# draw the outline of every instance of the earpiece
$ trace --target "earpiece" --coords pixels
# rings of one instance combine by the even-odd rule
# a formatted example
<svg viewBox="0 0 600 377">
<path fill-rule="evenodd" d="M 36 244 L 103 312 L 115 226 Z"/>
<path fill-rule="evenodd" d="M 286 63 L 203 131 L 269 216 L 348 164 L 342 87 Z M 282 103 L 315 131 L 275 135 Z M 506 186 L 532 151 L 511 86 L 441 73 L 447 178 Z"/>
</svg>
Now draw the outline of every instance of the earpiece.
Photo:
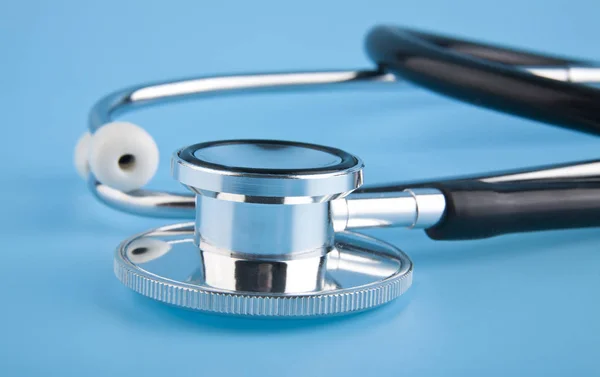
<svg viewBox="0 0 600 377">
<path fill-rule="evenodd" d="M 158 167 L 159 157 L 158 147 L 150 134 L 140 127 L 134 124 L 126 122 L 112 122 L 101 127 L 91 136 L 88 132 L 80 138 L 75 150 L 75 164 L 79 174 L 86 178 L 90 171 L 102 183 L 110 187 L 124 191 L 131 191 L 143 187 L 154 175 Z"/>
<path fill-rule="evenodd" d="M 75 148 L 74 157 L 74 164 L 79 175 L 85 180 L 87 180 L 90 170 L 88 160 L 90 145 L 92 136 L 89 132 L 85 132 L 80 138 L 77 143 Z"/>
</svg>

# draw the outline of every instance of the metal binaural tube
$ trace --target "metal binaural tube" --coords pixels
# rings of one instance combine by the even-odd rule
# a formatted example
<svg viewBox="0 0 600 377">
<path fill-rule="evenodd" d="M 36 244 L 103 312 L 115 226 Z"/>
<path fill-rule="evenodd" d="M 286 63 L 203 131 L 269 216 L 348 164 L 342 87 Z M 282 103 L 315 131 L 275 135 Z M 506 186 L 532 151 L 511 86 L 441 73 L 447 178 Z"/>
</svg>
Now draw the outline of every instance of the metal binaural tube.
<svg viewBox="0 0 600 377">
<path fill-rule="evenodd" d="M 193 219 L 195 215 L 195 208 L 194 195 L 191 193 L 175 193 L 144 190 L 136 190 L 129 192 L 124 192 L 101 183 L 91 173 L 88 180 L 88 187 L 90 191 L 99 201 L 108 206 L 117 210 L 135 215 L 159 218 Z"/>
<path fill-rule="evenodd" d="M 134 86 L 110 94 L 100 99 L 93 107 L 89 115 L 89 130 L 94 132 L 105 124 L 111 122 L 117 116 L 135 109 L 176 101 L 204 96 L 223 96 L 229 94 L 252 94 L 262 92 L 308 89 L 316 90 L 321 89 L 345 89 L 350 85 L 357 84 L 364 87 L 364 83 L 388 83 L 396 81 L 394 75 L 374 70 L 362 70 L 298 72 L 279 72 L 199 77 Z"/>
</svg>

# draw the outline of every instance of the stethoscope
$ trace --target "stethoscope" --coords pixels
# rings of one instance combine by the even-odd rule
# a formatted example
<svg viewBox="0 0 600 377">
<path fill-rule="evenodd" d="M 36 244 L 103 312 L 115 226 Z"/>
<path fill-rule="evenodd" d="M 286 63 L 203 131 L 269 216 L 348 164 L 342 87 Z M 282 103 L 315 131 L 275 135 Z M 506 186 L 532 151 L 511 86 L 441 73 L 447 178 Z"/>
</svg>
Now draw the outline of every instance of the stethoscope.
<svg viewBox="0 0 600 377">
<path fill-rule="evenodd" d="M 138 293 L 169 304 L 197 310 L 240 315 L 277 316 L 307 316 L 340 314 L 370 309 L 395 299 L 411 286 L 413 266 L 407 255 L 392 245 L 354 231 L 374 227 L 402 227 L 424 229 L 430 238 L 438 240 L 475 239 L 516 232 L 600 226 L 600 162 L 591 161 L 442 181 L 363 187 L 362 161 L 354 155 L 335 148 L 311 144 L 273 140 L 232 140 L 205 142 L 185 147 L 172 154 L 172 176 L 190 190 L 190 194 L 149 191 L 142 188 L 155 174 L 159 161 L 157 144 L 142 127 L 112 119 L 133 109 L 183 99 L 223 94 L 307 88 L 344 88 L 359 84 L 389 85 L 400 78 L 467 102 L 588 133 L 600 134 L 600 91 L 580 84 L 600 82 L 600 70 L 590 63 L 498 47 L 395 27 L 375 27 L 366 38 L 366 50 L 377 66 L 376 70 L 275 73 L 206 77 L 139 86 L 113 93 L 99 100 L 90 111 L 89 132 L 80 139 L 75 152 L 76 169 L 88 180 L 90 190 L 100 201 L 116 209 L 143 216 L 195 219 L 191 222 L 158 228 L 131 237 L 116 248 L 114 270 L 121 282 Z"/>
</svg>

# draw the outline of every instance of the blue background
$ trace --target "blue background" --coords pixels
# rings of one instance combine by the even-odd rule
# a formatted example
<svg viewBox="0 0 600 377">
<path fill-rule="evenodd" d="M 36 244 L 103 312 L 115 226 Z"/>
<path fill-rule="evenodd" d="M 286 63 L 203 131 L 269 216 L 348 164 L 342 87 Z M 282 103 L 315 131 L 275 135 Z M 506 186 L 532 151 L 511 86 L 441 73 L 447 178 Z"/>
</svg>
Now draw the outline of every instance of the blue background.
<svg viewBox="0 0 600 377">
<path fill-rule="evenodd" d="M 600 329 L 600 235 L 597 229 L 562 231 L 508 236 L 473 242 L 433 242 L 421 232 L 382 230 L 368 232 L 400 246 L 413 258 L 416 268 L 414 286 L 406 296 L 378 310 L 342 318 L 309 320 L 270 320 L 218 317 L 167 307 L 126 290 L 112 275 L 113 248 L 128 235 L 166 223 L 118 213 L 95 202 L 72 167 L 72 149 L 85 128 L 87 112 L 95 100 L 110 91 L 141 82 L 203 74 L 277 70 L 369 67 L 361 42 L 366 30 L 378 23 L 396 23 L 521 47 L 600 60 L 598 45 L 600 4 L 596 1 L 511 0 L 488 2 L 475 0 L 239 2 L 177 1 L 39 1 L 3 1 L 0 7 L 0 107 L 2 118 L 0 221 L 2 240 L 0 271 L 0 376 L 103 376 L 134 375 L 159 376 L 260 375 L 264 376 L 371 375 L 474 375 L 600 375 Z M 374 183 L 444 176 L 598 157 L 598 139 L 464 105 L 417 89 L 397 86 L 384 91 L 277 95 L 205 100 L 147 110 L 126 117 L 150 130 L 162 151 L 160 172 L 151 186 L 167 189 L 179 188 L 168 173 L 168 157 L 174 148 L 205 140 L 252 137 L 279 138 L 328 144 L 356 153 L 366 161 L 366 182 Z"/>
</svg>

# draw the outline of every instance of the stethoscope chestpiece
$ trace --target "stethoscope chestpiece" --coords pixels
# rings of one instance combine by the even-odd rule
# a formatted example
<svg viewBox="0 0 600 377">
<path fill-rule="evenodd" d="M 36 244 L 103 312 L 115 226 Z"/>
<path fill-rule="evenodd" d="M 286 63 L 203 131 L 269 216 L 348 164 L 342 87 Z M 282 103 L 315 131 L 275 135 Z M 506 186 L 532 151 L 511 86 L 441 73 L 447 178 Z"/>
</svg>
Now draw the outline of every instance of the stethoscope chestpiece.
<svg viewBox="0 0 600 377">
<path fill-rule="evenodd" d="M 399 296 L 409 288 L 412 280 L 412 264 L 409 258 L 393 246 L 357 233 L 339 232 L 332 209 L 338 199 L 343 198 L 362 184 L 363 162 L 358 158 L 341 150 L 310 144 L 268 140 L 231 140 L 197 144 L 177 151 L 172 158 L 172 172 L 174 177 L 196 194 L 196 222 L 160 228 L 136 236 L 122 243 L 116 253 L 115 272 L 123 283 L 139 293 L 173 305 L 204 311 L 241 315 L 274 316 L 308 316 L 340 314 L 368 309 L 385 303 Z"/>
<path fill-rule="evenodd" d="M 600 83 L 600 71 L 595 63 L 542 55 L 401 28 L 376 27 L 367 37 L 366 50 L 377 66 L 368 70 L 260 73 L 245 75 L 206 76 L 131 87 L 110 94 L 97 101 L 89 115 L 89 131 L 79 140 L 75 152 L 75 166 L 96 198 L 113 208 L 138 215 L 171 218 L 195 218 L 195 222 L 154 229 L 123 242 L 116 252 L 115 273 L 124 284 L 142 294 L 173 305 L 199 310 L 231 314 L 273 316 L 307 316 L 345 313 L 367 309 L 387 302 L 401 295 L 411 285 L 412 265 L 407 256 L 393 246 L 346 230 L 379 227 L 403 227 L 426 230 L 428 237 L 438 240 L 480 239 L 508 233 L 600 226 L 597 160 L 521 171 L 420 183 L 374 186 L 349 194 L 362 184 L 362 161 L 343 151 L 316 145 L 265 140 L 236 140 L 197 144 L 178 151 L 172 159 L 173 176 L 193 193 L 173 193 L 142 189 L 156 171 L 159 162 L 157 144 L 144 129 L 127 122 L 115 121 L 116 116 L 139 106 L 150 106 L 187 98 L 294 89 L 347 88 L 361 83 L 382 87 L 406 79 L 448 96 L 481 106 L 594 134 L 599 134 L 598 91 L 582 84 Z"/>
</svg>

